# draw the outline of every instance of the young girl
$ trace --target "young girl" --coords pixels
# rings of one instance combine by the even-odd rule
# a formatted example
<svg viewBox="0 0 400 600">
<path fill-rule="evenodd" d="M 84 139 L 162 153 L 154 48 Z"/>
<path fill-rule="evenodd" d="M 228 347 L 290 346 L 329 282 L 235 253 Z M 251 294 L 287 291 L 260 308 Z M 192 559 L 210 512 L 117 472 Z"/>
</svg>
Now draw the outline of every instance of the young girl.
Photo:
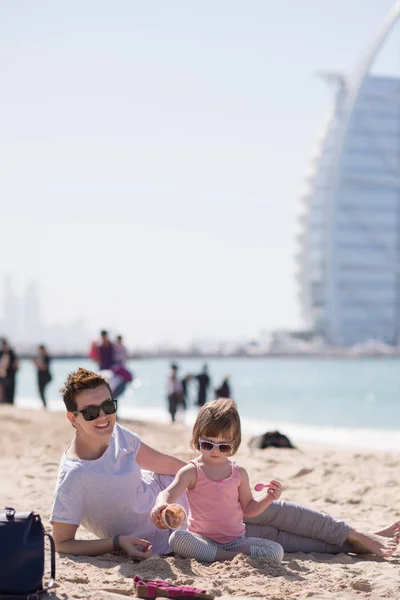
<svg viewBox="0 0 400 600">
<path fill-rule="evenodd" d="M 248 517 L 256 517 L 281 495 L 281 485 L 276 481 L 270 481 L 266 497 L 260 500 L 254 500 L 250 487 L 248 473 L 229 458 L 237 452 L 241 442 L 241 424 L 236 405 L 231 399 L 221 398 L 204 405 L 200 410 L 193 428 L 191 446 L 200 451 L 200 456 L 179 470 L 173 482 L 159 494 L 151 515 L 154 524 L 161 528 L 161 512 L 168 504 L 173 503 L 186 489 L 189 508 L 188 531 L 174 530 L 169 539 L 169 544 L 174 552 L 186 558 L 194 558 L 200 561 L 211 562 L 231 559 L 239 553 L 244 553 L 254 557 L 266 557 L 281 562 L 284 553 L 282 546 L 275 542 L 259 538 L 245 537 L 244 515 Z"/>
</svg>

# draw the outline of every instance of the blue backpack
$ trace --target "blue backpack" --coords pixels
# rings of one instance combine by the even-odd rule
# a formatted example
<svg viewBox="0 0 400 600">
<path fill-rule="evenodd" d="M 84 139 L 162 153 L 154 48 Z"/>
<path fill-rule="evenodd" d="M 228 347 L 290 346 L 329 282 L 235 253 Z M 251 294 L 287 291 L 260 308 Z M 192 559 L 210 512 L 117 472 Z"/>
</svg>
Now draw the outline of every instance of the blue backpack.
<svg viewBox="0 0 400 600">
<path fill-rule="evenodd" d="M 53 539 L 44 529 L 39 515 L 29 512 L 16 512 L 13 508 L 7 507 L 0 513 L 0 599 L 21 600 L 38 600 L 40 595 L 52 587 L 55 577 L 55 547 Z M 51 553 L 51 578 L 47 588 L 43 587 L 45 551 L 45 537 L 49 538 Z"/>
</svg>

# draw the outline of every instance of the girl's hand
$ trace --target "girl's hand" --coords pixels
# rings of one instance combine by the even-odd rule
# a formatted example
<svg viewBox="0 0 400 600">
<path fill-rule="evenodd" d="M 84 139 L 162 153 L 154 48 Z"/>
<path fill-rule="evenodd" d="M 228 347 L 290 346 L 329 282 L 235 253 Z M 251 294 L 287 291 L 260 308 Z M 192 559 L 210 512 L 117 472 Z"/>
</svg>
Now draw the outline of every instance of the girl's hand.
<svg viewBox="0 0 400 600">
<path fill-rule="evenodd" d="M 152 546 L 149 541 L 139 538 L 132 536 L 119 536 L 119 543 L 120 547 L 127 555 L 136 560 L 142 560 L 146 559 L 150 557 L 152 553 Z"/>
<path fill-rule="evenodd" d="M 161 529 L 165 528 L 164 527 L 161 522 L 160 517 L 160 515 L 163 509 L 165 509 L 168 505 L 168 503 L 163 503 L 159 504 L 155 504 L 153 508 L 150 515 L 152 521 L 155 526 Z"/>
<path fill-rule="evenodd" d="M 280 497 L 282 492 L 282 488 L 280 483 L 279 482 L 275 480 L 271 480 L 267 491 L 267 495 L 273 499 L 271 500 L 278 500 Z"/>
</svg>

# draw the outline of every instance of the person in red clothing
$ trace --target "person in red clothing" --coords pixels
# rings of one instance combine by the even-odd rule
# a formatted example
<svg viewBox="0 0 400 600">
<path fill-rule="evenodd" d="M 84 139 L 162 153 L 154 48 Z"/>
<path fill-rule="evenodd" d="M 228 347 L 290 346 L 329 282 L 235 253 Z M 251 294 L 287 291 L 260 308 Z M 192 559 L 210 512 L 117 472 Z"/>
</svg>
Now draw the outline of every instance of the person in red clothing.
<svg viewBox="0 0 400 600">
<path fill-rule="evenodd" d="M 115 362 L 114 353 L 114 346 L 108 337 L 108 333 L 105 329 L 100 332 L 101 339 L 100 343 L 96 342 L 92 343 L 89 353 L 90 358 L 95 361 L 98 365 L 99 370 L 109 370 L 113 366 Z"/>
</svg>

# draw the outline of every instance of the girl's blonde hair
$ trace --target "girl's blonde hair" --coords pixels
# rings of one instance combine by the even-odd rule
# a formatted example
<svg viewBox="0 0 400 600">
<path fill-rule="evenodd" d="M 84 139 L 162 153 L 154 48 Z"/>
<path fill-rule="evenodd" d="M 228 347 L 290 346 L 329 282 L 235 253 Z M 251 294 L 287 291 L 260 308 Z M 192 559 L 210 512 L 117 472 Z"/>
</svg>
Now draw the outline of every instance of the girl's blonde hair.
<svg viewBox="0 0 400 600">
<path fill-rule="evenodd" d="M 231 455 L 236 454 L 241 442 L 241 423 L 236 403 L 231 398 L 219 398 L 211 402 L 205 404 L 200 410 L 193 427 L 191 442 L 192 449 L 200 450 L 199 442 L 199 438 L 208 437 L 218 437 L 222 434 L 227 435 L 227 440 L 231 441 L 232 445 L 232 450 Z"/>
</svg>

